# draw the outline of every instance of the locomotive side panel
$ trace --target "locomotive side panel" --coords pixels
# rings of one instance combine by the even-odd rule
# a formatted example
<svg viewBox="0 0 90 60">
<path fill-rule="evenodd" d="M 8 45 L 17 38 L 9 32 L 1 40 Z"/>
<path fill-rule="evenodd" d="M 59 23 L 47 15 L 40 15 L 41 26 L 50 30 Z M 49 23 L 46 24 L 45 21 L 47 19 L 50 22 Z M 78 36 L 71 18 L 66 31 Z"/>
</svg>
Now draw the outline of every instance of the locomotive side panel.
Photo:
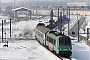
<svg viewBox="0 0 90 60">
<path fill-rule="evenodd" d="M 36 35 L 35 36 L 38 41 L 42 44 L 44 44 L 45 36 L 46 35 L 38 30 L 36 30 Z"/>
<path fill-rule="evenodd" d="M 45 35 L 47 31 L 50 31 L 50 29 L 47 29 L 45 26 L 41 25 L 37 25 L 36 27 L 36 31 L 35 29 L 36 33 L 35 36 L 38 41 L 42 44 L 45 45 L 46 43 Z"/>
<path fill-rule="evenodd" d="M 56 42 L 57 42 L 57 36 L 55 36 L 55 35 L 51 33 L 47 33 L 46 38 L 46 44 L 51 51 L 55 51 L 58 55 L 59 53 Z"/>
</svg>

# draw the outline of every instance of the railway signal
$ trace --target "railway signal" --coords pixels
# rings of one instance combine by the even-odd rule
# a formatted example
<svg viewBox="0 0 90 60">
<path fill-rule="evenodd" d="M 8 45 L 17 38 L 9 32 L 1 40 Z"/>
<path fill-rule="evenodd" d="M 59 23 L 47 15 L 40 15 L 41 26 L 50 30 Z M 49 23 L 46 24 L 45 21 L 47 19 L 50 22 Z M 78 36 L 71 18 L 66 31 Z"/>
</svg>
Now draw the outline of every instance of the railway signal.
<svg viewBox="0 0 90 60">
<path fill-rule="evenodd" d="M 73 40 L 74 38 L 75 32 L 73 31 L 72 30 Z"/>
</svg>

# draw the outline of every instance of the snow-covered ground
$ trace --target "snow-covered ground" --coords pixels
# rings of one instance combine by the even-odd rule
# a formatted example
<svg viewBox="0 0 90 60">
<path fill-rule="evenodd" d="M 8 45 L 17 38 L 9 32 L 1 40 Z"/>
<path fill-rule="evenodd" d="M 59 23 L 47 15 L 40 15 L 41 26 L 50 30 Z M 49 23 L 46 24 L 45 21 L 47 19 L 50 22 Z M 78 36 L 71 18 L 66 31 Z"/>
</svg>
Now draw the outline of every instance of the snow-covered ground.
<svg viewBox="0 0 90 60">
<path fill-rule="evenodd" d="M 23 40 L 19 40 L 21 41 L 14 41 L 14 43 L 11 43 L 10 41 L 8 49 L 7 47 L 3 47 L 3 45 L 6 43 L 0 43 L 0 60 L 51 60 L 53 59 L 56 60 L 54 59 L 58 60 L 60 59 L 55 56 L 50 52 L 38 43 L 37 41 L 33 40 L 25 40 L 27 41 Z"/>
<path fill-rule="evenodd" d="M 87 46 L 85 42 L 80 42 L 76 43 L 75 41 L 72 42 L 73 46 L 72 44 L 73 48 L 72 51 L 72 58 L 74 58 L 76 60 L 89 60 L 89 46 Z"/>
<path fill-rule="evenodd" d="M 9 47 L 4 47 L 2 46 L 6 43 L 0 43 L 0 60 L 61 60 L 58 58 L 53 54 L 45 48 L 39 44 L 36 40 L 13 40 L 15 39 L 11 40 L 13 39 L 7 41 L 9 41 Z M 39 22 L 48 22 L 48 20 L 46 19 L 43 20 L 35 20 L 25 21 L 21 21 L 13 23 L 12 24 L 12 36 L 13 38 L 18 37 L 25 37 L 24 34 L 27 30 L 33 34 L 35 33 L 33 32 L 36 26 Z M 75 41 L 72 41 L 72 47 L 73 45 L 72 54 L 72 60 L 89 60 L 89 48 L 86 44 L 85 41 L 79 42 L 77 44 L 77 40 L 73 40 Z M 7 36 L 5 37 L 9 38 L 9 32 L 10 34 L 9 29 L 9 25 L 4 25 L 5 30 L 3 31 L 7 33 Z M 78 16 L 71 16 L 72 21 L 75 21 L 77 17 Z M 2 28 L 0 25 L 0 30 L 1 32 L 1 28 Z M 64 60 L 69 60 L 65 58 L 64 58 Z M 2 36 L 2 33 L 0 32 L 1 35 L 0 36 Z M 26 34 L 27 36 L 30 34 Z"/>
</svg>

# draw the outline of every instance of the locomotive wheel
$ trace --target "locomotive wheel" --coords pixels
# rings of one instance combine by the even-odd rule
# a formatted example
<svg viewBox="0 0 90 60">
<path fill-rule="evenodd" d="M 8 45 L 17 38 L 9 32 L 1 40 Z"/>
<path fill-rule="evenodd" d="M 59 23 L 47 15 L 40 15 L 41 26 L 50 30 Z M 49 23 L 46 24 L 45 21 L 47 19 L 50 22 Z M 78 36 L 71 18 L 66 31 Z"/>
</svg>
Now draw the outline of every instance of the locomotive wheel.
<svg viewBox="0 0 90 60">
<path fill-rule="evenodd" d="M 56 51 L 54 49 L 54 54 L 56 54 Z"/>
<path fill-rule="evenodd" d="M 50 49 L 48 48 L 50 47 L 46 46 L 47 49 Z"/>
<path fill-rule="evenodd" d="M 54 50 L 51 51 L 54 53 Z"/>
</svg>

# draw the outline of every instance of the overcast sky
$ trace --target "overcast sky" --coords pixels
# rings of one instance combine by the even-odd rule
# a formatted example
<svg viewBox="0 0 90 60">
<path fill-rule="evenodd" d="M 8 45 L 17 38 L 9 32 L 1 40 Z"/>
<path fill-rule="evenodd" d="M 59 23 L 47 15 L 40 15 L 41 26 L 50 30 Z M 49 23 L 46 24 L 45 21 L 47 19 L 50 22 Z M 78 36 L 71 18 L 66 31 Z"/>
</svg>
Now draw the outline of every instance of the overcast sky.
<svg viewBox="0 0 90 60">
<path fill-rule="evenodd" d="M 14 0 L 1 0 L 2 2 L 14 2 Z M 75 0 L 75 1 L 89 1 L 89 0 Z M 28 0 L 15 0 L 15 1 L 28 1 Z M 70 0 L 64 0 L 64 1 L 70 1 Z M 37 1 L 37 0 L 32 0 L 32 1 Z M 51 1 L 55 1 L 55 0 L 51 0 Z M 38 1 L 41 1 L 41 0 L 38 0 Z M 48 1 L 48 0 L 45 0 L 45 1 Z M 57 1 L 60 1 L 60 0 L 57 0 Z M 74 0 L 71 0 L 74 1 Z M 31 0 L 30 0 L 31 1 Z M 43 1 L 43 0 L 42 0 Z M 61 0 L 62 1 L 62 0 Z"/>
<path fill-rule="evenodd" d="M 0 0 L 3 2 L 13 2 L 15 0 Z"/>
<path fill-rule="evenodd" d="M 2 0 L 0 1 L 5 2 L 14 2 L 14 0 Z M 23 1 L 21 0 L 15 0 L 16 1 Z"/>
</svg>

